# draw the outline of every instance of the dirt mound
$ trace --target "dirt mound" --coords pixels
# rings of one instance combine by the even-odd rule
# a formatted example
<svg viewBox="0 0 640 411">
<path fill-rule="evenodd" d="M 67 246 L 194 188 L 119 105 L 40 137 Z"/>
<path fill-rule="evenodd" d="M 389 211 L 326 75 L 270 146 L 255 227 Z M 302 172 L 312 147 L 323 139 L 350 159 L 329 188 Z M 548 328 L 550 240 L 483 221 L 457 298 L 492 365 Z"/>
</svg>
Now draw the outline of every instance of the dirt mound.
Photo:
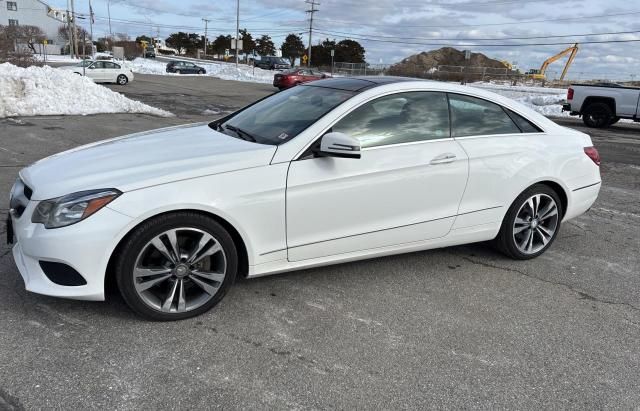
<svg viewBox="0 0 640 411">
<path fill-rule="evenodd" d="M 498 68 L 502 69 L 507 68 L 502 62 L 492 59 L 481 53 L 471 53 L 471 57 L 469 61 L 465 60 L 464 51 L 449 47 L 444 47 L 440 49 L 413 55 L 404 59 L 400 62 L 389 67 L 389 74 L 400 75 L 418 75 L 432 72 L 439 66 L 466 66 L 477 67 Z"/>
</svg>

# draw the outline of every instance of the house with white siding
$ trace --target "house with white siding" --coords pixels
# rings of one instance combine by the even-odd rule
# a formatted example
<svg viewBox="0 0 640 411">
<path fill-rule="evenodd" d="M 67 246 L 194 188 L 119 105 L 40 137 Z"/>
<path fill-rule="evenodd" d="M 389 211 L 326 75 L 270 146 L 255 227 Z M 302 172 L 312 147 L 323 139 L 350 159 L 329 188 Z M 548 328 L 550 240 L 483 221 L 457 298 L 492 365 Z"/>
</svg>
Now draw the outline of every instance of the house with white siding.
<svg viewBox="0 0 640 411">
<path fill-rule="evenodd" d="M 58 35 L 58 30 L 60 26 L 66 24 L 67 18 L 66 10 L 57 10 L 40 0 L 0 0 L 0 26 L 27 25 L 39 27 L 46 35 L 48 42 L 54 44 L 63 45 Z"/>
</svg>

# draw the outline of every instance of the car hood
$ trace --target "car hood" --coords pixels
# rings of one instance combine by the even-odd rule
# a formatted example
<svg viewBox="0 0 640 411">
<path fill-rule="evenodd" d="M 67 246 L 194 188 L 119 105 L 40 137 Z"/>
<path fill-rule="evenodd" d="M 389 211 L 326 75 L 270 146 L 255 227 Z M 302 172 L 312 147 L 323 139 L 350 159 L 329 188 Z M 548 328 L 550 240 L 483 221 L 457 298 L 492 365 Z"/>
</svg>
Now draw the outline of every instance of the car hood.
<svg viewBox="0 0 640 411">
<path fill-rule="evenodd" d="M 214 131 L 203 123 L 184 126 L 178 126 L 128 135 L 83 146 L 54 155 L 39 161 L 20 171 L 21 178 L 33 191 L 32 200 L 44 200 L 84 190 L 108 188 L 116 188 L 123 192 L 170 182 L 265 165 L 269 164 L 276 150 L 275 146 L 258 144 L 239 139 Z"/>
</svg>

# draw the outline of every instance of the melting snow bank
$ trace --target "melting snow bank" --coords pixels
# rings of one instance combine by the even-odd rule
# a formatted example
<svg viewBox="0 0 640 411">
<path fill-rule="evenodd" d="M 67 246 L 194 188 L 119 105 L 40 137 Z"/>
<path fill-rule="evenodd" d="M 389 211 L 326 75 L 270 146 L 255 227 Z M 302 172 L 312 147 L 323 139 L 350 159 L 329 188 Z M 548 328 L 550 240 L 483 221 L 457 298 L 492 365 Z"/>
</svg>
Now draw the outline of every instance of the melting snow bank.
<svg viewBox="0 0 640 411">
<path fill-rule="evenodd" d="M 165 117 L 173 116 L 173 114 L 130 99 L 105 87 L 95 84 L 89 79 L 68 71 L 52 68 L 48 66 L 21 68 L 8 63 L 0 64 L 0 118 L 14 116 L 63 115 L 84 115 L 104 113 L 142 113 Z"/>
<path fill-rule="evenodd" d="M 568 117 L 570 113 L 562 111 L 562 105 L 566 100 L 566 89 L 538 87 L 501 85 L 489 83 L 472 83 L 471 86 L 485 89 L 515 100 L 546 116 L 553 117 Z"/>
<path fill-rule="evenodd" d="M 182 59 L 175 58 L 178 60 L 190 61 L 206 70 L 206 75 L 226 80 L 231 80 L 271 84 L 273 81 L 274 71 L 266 70 L 256 67 L 255 70 L 252 66 L 240 65 L 236 68 L 235 63 L 215 62 L 206 62 L 202 60 Z M 134 73 L 164 75 L 178 75 L 166 72 L 166 63 L 152 59 L 137 58 L 127 65 L 132 69 Z"/>
</svg>

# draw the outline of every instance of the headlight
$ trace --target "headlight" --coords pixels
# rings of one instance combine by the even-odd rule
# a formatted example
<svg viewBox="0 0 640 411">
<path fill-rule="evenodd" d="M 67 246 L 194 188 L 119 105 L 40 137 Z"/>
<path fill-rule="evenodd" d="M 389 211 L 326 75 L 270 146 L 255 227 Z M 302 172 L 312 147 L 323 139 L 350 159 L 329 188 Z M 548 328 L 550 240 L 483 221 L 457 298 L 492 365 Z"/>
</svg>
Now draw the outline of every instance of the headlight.
<svg viewBox="0 0 640 411">
<path fill-rule="evenodd" d="M 121 192 L 115 189 L 102 189 L 98 190 L 83 191 L 52 199 L 41 201 L 34 211 L 32 218 L 32 223 L 40 223 L 44 224 L 45 228 L 57 228 L 67 226 L 78 222 L 90 216 L 105 206 L 119 196 Z"/>
</svg>

